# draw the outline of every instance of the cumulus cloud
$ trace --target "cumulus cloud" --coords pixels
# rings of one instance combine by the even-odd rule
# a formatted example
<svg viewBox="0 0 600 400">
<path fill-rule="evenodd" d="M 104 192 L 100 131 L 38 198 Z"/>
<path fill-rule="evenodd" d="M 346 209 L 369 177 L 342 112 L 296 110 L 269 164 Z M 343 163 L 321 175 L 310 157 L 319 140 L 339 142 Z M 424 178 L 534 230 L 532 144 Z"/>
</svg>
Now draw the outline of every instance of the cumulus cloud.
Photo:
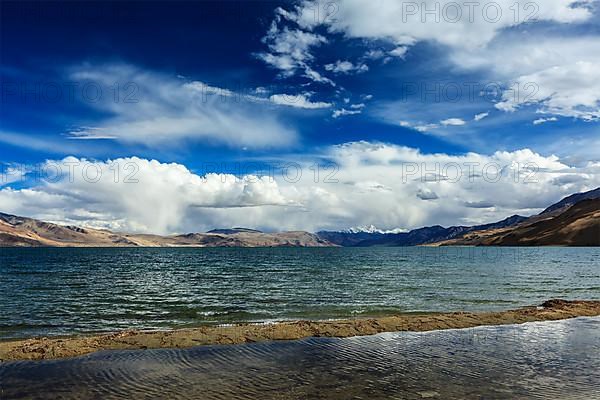
<svg viewBox="0 0 600 400">
<path fill-rule="evenodd" d="M 208 173 L 202 176 L 195 174 L 182 165 L 132 157 L 100 162 L 69 157 L 62 160 L 49 161 L 39 169 L 45 171 L 44 180 L 37 185 L 23 190 L 14 190 L 9 187 L 0 191 L 0 209 L 7 212 L 38 217 L 48 220 L 82 224 L 121 230 L 141 232 L 170 233 L 186 225 L 185 220 L 194 208 L 228 208 L 266 206 L 279 206 L 291 204 L 280 191 L 276 182 L 268 177 L 251 175 L 237 177 L 233 175 Z"/>
<path fill-rule="evenodd" d="M 343 229 L 353 226 L 375 225 L 387 230 L 437 224 L 446 225 L 492 222 L 514 214 L 531 215 L 567 195 L 600 186 L 600 163 L 574 167 L 553 156 L 543 156 L 527 149 L 489 154 L 468 153 L 459 155 L 421 153 L 418 149 L 382 143 L 352 142 L 326 148 L 314 159 L 300 156 L 290 157 L 285 164 L 293 165 L 284 175 L 281 168 L 275 168 L 273 173 L 247 173 L 239 175 L 195 173 L 182 165 L 132 157 L 105 161 L 90 161 L 74 158 L 47 162 L 63 166 L 74 165 L 74 175 L 23 184 L 21 189 L 6 186 L 0 190 L 0 211 L 48 220 L 125 231 L 164 233 L 203 231 L 217 227 L 243 226 L 271 230 L 298 230 Z"/>
<path fill-rule="evenodd" d="M 423 225 L 491 222 L 515 214 L 531 214 L 573 192 L 587 190 L 600 186 L 600 175 L 595 174 L 597 167 L 591 164 L 584 168 L 571 167 L 554 156 L 542 156 L 528 149 L 511 152 L 500 151 L 489 155 L 469 153 L 463 155 L 425 154 L 416 149 L 379 143 L 359 142 L 332 147 L 331 154 L 339 165 L 339 181 L 359 182 L 367 180 L 380 182 L 391 190 L 354 204 L 355 215 L 368 214 L 373 224 L 389 227 L 391 220 L 397 227 L 414 227 Z M 574 182 L 574 176 L 582 178 L 570 187 L 557 187 L 550 182 L 568 175 L 570 182 Z M 415 202 L 414 197 L 423 198 L 434 197 L 432 193 L 445 201 L 433 201 Z M 353 197 L 347 194 L 341 198 L 348 199 Z M 353 225 L 367 224 L 366 220 Z M 375 209 L 387 210 L 380 214 Z M 381 223 L 388 220 L 387 225 Z"/>
</svg>

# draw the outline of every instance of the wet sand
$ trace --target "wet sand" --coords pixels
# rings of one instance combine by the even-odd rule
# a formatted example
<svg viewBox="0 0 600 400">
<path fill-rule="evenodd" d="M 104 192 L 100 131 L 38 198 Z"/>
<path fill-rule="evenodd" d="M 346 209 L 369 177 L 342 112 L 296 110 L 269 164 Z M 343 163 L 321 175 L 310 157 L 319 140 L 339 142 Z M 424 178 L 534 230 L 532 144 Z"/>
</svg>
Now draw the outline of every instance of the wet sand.
<svg viewBox="0 0 600 400">
<path fill-rule="evenodd" d="M 473 313 L 463 312 L 427 314 L 408 314 L 384 317 L 327 321 L 296 321 L 267 324 L 242 324 L 231 326 L 210 326 L 186 329 L 163 331 L 124 331 L 116 333 L 92 336 L 60 338 L 37 338 L 22 340 L 0 342 L 0 361 L 53 359 L 78 356 L 102 350 L 121 350 L 171 348 L 185 348 L 202 345 L 235 344 L 277 340 L 292 340 L 310 337 L 335 337 L 340 338 L 371 335 L 386 332 L 413 331 L 418 332 L 449 329 L 470 328 L 478 326 L 516 324 L 538 321 L 551 321 L 586 316 L 600 316 L 600 301 L 580 301 L 550 300 L 540 305 L 505 311 Z"/>
</svg>

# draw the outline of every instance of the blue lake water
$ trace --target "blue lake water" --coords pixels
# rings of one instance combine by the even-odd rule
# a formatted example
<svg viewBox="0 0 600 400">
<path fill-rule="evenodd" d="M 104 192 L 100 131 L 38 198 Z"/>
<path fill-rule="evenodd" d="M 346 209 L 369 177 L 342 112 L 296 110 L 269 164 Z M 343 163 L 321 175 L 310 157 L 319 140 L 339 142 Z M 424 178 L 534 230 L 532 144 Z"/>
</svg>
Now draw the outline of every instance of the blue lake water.
<svg viewBox="0 0 600 400">
<path fill-rule="evenodd" d="M 562 321 L 420 333 L 402 332 L 344 339 L 314 338 L 300 341 L 272 342 L 225 346 L 207 346 L 194 348 L 127 351 L 105 351 L 78 358 L 51 361 L 29 362 L 24 361 L 0 364 L 0 399 L 125 399 L 276 400 L 425 399 L 451 400 L 456 399 L 501 399 L 600 400 L 600 318 L 579 318 Z"/>
<path fill-rule="evenodd" d="M 167 328 L 247 321 L 263 321 L 306 318 L 315 319 L 341 318 L 423 311 L 498 310 L 536 304 L 552 298 L 579 299 L 600 299 L 600 248 L 416 248 L 195 248 L 58 249 L 54 248 L 22 249 L 0 248 L 0 339 L 106 331 L 134 328 Z"/>
</svg>

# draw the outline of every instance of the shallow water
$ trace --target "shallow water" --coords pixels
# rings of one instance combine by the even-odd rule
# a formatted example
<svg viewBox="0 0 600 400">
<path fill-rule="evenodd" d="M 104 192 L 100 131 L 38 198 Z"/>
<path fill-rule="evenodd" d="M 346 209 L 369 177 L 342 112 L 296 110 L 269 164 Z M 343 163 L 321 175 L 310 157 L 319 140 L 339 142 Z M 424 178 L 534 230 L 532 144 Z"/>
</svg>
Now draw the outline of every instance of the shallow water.
<svg viewBox="0 0 600 400">
<path fill-rule="evenodd" d="M 107 331 L 134 328 L 168 328 L 220 323 L 290 319 L 321 319 L 397 313 L 414 311 L 499 310 L 540 303 L 551 298 L 582 299 L 600 299 L 600 248 L 319 248 L 229 249 L 225 248 L 127 249 L 0 249 L 0 338 L 11 338 Z"/>
<path fill-rule="evenodd" d="M 229 399 L 424 399 L 581 399 L 589 400 L 600 399 L 600 318 L 579 318 L 564 321 L 420 333 L 400 332 L 345 339 L 316 338 L 298 341 L 260 343 L 243 345 L 198 347 L 184 350 L 171 349 L 132 351 L 107 351 L 72 359 L 36 362 L 13 362 L 0 365 L 0 398 L 5 399 Z"/>
</svg>

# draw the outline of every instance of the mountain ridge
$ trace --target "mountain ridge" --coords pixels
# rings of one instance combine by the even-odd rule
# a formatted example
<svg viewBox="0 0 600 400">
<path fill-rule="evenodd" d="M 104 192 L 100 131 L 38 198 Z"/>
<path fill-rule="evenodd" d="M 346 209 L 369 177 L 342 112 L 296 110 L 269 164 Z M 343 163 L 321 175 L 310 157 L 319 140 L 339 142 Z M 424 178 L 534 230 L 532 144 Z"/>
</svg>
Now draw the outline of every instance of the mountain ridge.
<svg viewBox="0 0 600 400">
<path fill-rule="evenodd" d="M 489 245 L 499 246 L 508 245 L 600 245 L 600 188 L 586 192 L 570 195 L 553 204 L 540 213 L 529 217 L 514 215 L 497 222 L 473 226 L 453 226 L 446 228 L 439 225 L 424 227 L 405 232 L 392 233 L 374 229 L 350 229 L 343 231 L 322 231 L 315 233 L 300 231 L 266 233 L 253 229 L 236 227 L 223 229 L 214 229 L 205 233 L 190 233 L 164 236 L 149 234 L 133 234 L 114 232 L 107 230 L 56 224 L 0 212 L 0 247 L 36 247 L 43 246 L 66 247 L 329 247 L 333 246 L 354 247 L 393 246 L 439 246 L 462 245 L 482 246 Z"/>
<path fill-rule="evenodd" d="M 146 234 L 132 234 L 112 232 L 108 230 L 59 225 L 25 217 L 14 216 L 10 214 L 0 213 L 0 246 L 9 247 L 323 247 L 336 246 L 311 233 L 300 231 L 273 233 L 265 233 L 258 231 L 240 228 L 233 228 L 224 233 L 193 233 L 165 236 Z"/>
<path fill-rule="evenodd" d="M 357 232 L 331 231 L 323 231 L 317 232 L 317 235 L 331 242 L 342 246 L 351 247 L 394 246 L 410 246 L 421 245 L 451 239 L 472 231 L 510 226 L 522 222 L 528 218 L 518 215 L 514 215 L 498 222 L 475 226 L 452 226 L 447 228 L 437 225 L 419 228 L 407 232 L 395 233 L 379 233 Z"/>
<path fill-rule="evenodd" d="M 586 192 L 572 194 L 551 205 L 539 214 L 528 217 L 514 215 L 497 222 L 473 226 L 452 226 L 447 228 L 437 225 L 414 229 L 408 232 L 393 234 L 381 234 L 358 233 L 339 231 L 322 231 L 316 233 L 321 237 L 338 245 L 354 247 L 389 246 L 449 245 L 487 245 L 473 239 L 473 233 L 486 236 L 516 228 L 523 224 L 532 224 L 550 219 L 556 218 L 579 202 L 591 199 L 600 199 L 600 187 Z M 492 245 L 503 245 L 500 240 Z M 555 239 L 551 243 L 562 243 Z M 469 240 L 460 240 L 468 236 Z"/>
<path fill-rule="evenodd" d="M 600 198 L 600 187 L 586 192 L 576 193 L 571 195 L 564 198 L 558 202 L 548 207 L 543 211 L 539 215 L 547 214 L 564 208 L 567 208 L 583 200 L 594 199 Z"/>
<path fill-rule="evenodd" d="M 474 246 L 600 246 L 600 198 L 594 199 L 584 199 L 568 207 L 563 211 L 548 218 L 539 218 L 542 214 L 533 217 L 515 226 L 497 230 L 474 231 L 455 239 L 440 242 L 433 244 L 439 246 L 465 245 Z"/>
</svg>

